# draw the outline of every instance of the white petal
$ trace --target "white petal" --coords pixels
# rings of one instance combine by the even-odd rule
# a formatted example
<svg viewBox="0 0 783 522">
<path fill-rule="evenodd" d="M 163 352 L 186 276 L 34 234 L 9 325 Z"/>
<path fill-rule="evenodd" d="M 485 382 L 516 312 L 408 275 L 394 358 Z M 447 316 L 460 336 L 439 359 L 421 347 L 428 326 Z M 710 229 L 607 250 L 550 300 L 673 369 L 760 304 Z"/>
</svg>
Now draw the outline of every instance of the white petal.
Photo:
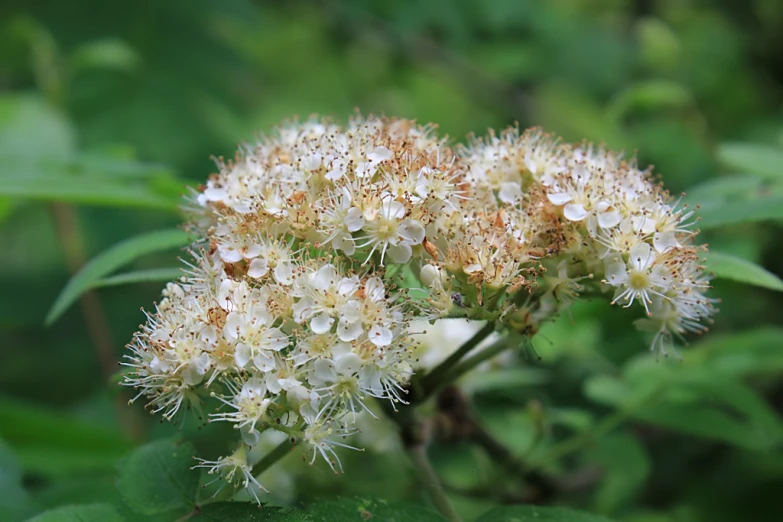
<svg viewBox="0 0 783 522">
<path fill-rule="evenodd" d="M 512 204 L 518 200 L 522 196 L 522 192 L 521 187 L 518 183 L 512 182 L 505 182 L 501 184 L 500 189 L 498 193 L 498 197 L 503 203 Z"/>
<path fill-rule="evenodd" d="M 353 299 L 338 307 L 338 310 L 345 321 L 349 323 L 353 323 L 361 318 L 361 303 L 357 300 Z"/>
<path fill-rule="evenodd" d="M 333 382 L 337 377 L 335 370 L 333 361 L 329 359 L 320 359 L 315 361 L 314 366 L 314 376 L 323 381 Z"/>
<path fill-rule="evenodd" d="M 320 334 L 328 332 L 335 320 L 325 313 L 320 313 L 313 318 L 310 322 L 310 327 L 313 332 L 317 334 Z"/>
<path fill-rule="evenodd" d="M 608 212 L 603 212 L 598 214 L 597 218 L 599 226 L 603 228 L 612 228 L 616 226 L 620 223 L 622 219 L 622 215 L 619 211 L 615 209 Z"/>
<path fill-rule="evenodd" d="M 406 219 L 399 224 L 397 231 L 398 235 L 403 238 L 406 243 L 413 245 L 418 245 L 423 241 L 426 234 L 424 227 L 418 221 L 411 219 Z"/>
<path fill-rule="evenodd" d="M 319 269 L 315 274 L 312 280 L 312 286 L 318 290 L 325 291 L 337 281 L 337 276 L 338 276 L 335 266 L 328 264 Z"/>
<path fill-rule="evenodd" d="M 660 253 L 664 253 L 669 250 L 678 246 L 678 243 L 675 236 L 674 232 L 660 232 L 653 235 L 653 244 L 656 250 Z"/>
<path fill-rule="evenodd" d="M 356 373 L 362 366 L 362 359 L 356 354 L 351 353 L 340 357 L 335 362 L 336 370 L 341 374 L 347 376 Z"/>
<path fill-rule="evenodd" d="M 239 312 L 231 312 L 227 315 L 225 324 L 223 330 L 224 336 L 228 339 L 236 339 L 239 335 L 241 330 L 244 325 L 244 322 Z"/>
<path fill-rule="evenodd" d="M 407 244 L 403 243 L 399 245 L 390 245 L 387 252 L 395 263 L 403 264 L 409 261 L 412 255 L 412 248 Z"/>
<path fill-rule="evenodd" d="M 392 331 L 387 328 L 376 325 L 370 329 L 368 335 L 370 341 L 377 346 L 381 347 L 390 345 L 393 340 L 393 335 Z"/>
<path fill-rule="evenodd" d="M 268 266 L 268 260 L 261 258 L 256 258 L 251 261 L 249 266 L 247 274 L 251 277 L 256 278 L 260 278 L 266 275 L 269 271 Z"/>
<path fill-rule="evenodd" d="M 207 201 L 213 202 L 224 201 L 228 198 L 228 194 L 226 190 L 222 188 L 206 188 L 203 193 Z"/>
<path fill-rule="evenodd" d="M 338 250 L 342 250 L 345 254 L 350 256 L 354 253 L 356 248 L 354 239 L 349 233 L 345 232 L 338 232 L 332 241 L 334 248 Z"/>
<path fill-rule="evenodd" d="M 565 205 L 563 213 L 566 218 L 571 221 L 580 221 L 587 217 L 588 213 L 581 204 L 572 204 L 574 203 Z"/>
<path fill-rule="evenodd" d="M 389 159 L 392 157 L 392 153 L 387 147 L 383 146 L 379 146 L 374 149 L 371 153 L 367 154 L 367 158 L 374 163 L 378 163 Z"/>
<path fill-rule="evenodd" d="M 359 230 L 363 227 L 365 223 L 365 219 L 360 208 L 353 207 L 348 210 L 344 219 L 344 223 L 346 227 L 349 232 L 354 232 Z"/>
<path fill-rule="evenodd" d="M 285 261 L 278 263 L 273 272 L 274 277 L 277 282 L 283 285 L 290 285 L 293 281 L 293 265 L 289 262 Z"/>
<path fill-rule="evenodd" d="M 264 352 L 260 352 L 253 358 L 253 362 L 255 366 L 259 371 L 266 372 L 274 370 L 277 367 L 276 362 L 273 356 L 269 354 Z"/>
<path fill-rule="evenodd" d="M 270 328 L 266 333 L 268 341 L 266 347 L 271 350 L 278 351 L 282 349 L 287 347 L 290 343 L 289 337 L 278 328 Z"/>
<path fill-rule="evenodd" d="M 554 193 L 552 194 L 548 194 L 547 196 L 551 203 L 558 206 L 564 205 L 572 200 L 572 196 L 566 193 Z"/>
<path fill-rule="evenodd" d="M 220 245 L 219 248 L 221 258 L 224 262 L 229 263 L 235 263 L 241 260 L 242 256 L 241 252 L 237 249 L 233 249 L 229 247 L 224 245 Z"/>
<path fill-rule="evenodd" d="M 262 245 L 255 244 L 248 247 L 244 253 L 244 257 L 247 259 L 252 259 L 258 257 L 263 251 Z"/>
<path fill-rule="evenodd" d="M 615 286 L 624 284 L 628 278 L 626 264 L 622 262 L 618 262 L 616 263 L 612 263 L 607 266 L 605 272 L 605 276 L 607 283 Z"/>
<path fill-rule="evenodd" d="M 235 348 L 235 361 L 238 367 L 244 368 L 252 357 L 252 352 L 249 346 L 243 343 L 238 343 Z"/>
<path fill-rule="evenodd" d="M 385 289 L 383 281 L 377 277 L 370 277 L 365 284 L 365 291 L 367 296 L 371 301 L 375 302 L 379 302 L 384 298 L 385 294 Z M 426 266 L 432 266 L 431 264 Z"/>
<path fill-rule="evenodd" d="M 339 294 L 344 296 L 352 294 L 358 289 L 359 285 L 359 279 L 356 275 L 347 278 L 343 278 L 339 281 L 337 285 L 337 289 Z"/>
<path fill-rule="evenodd" d="M 382 207 L 382 212 L 385 217 L 392 219 L 401 219 L 405 214 L 405 206 L 401 203 L 397 201 L 390 198 L 384 200 Z"/>
<path fill-rule="evenodd" d="M 357 321 L 352 323 L 342 320 L 338 324 L 337 330 L 338 338 L 344 342 L 349 342 L 357 339 L 363 332 L 362 321 Z"/>
<path fill-rule="evenodd" d="M 642 241 L 636 244 L 630 249 L 629 262 L 636 270 L 645 270 L 651 266 L 655 260 L 656 257 L 648 243 Z"/>
</svg>

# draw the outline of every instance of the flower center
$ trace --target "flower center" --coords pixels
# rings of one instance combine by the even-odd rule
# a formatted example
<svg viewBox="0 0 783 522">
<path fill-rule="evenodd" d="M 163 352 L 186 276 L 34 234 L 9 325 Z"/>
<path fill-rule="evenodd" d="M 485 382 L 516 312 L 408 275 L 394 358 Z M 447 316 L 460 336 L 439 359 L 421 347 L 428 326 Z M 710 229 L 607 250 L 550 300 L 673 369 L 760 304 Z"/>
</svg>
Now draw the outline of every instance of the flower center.
<svg viewBox="0 0 783 522">
<path fill-rule="evenodd" d="M 650 284 L 650 280 L 648 275 L 646 272 L 638 271 L 631 271 L 629 278 L 629 284 L 632 289 L 637 290 L 642 290 L 648 288 Z"/>
</svg>

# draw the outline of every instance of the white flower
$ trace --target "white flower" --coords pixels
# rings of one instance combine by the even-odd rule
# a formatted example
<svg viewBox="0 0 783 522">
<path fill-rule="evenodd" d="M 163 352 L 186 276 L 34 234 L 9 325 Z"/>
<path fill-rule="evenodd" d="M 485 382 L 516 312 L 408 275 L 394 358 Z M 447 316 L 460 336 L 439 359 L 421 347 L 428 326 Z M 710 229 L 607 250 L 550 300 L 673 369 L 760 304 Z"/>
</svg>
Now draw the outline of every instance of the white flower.
<svg viewBox="0 0 783 522">
<path fill-rule="evenodd" d="M 620 301 L 626 302 L 626 307 L 631 306 L 636 299 L 640 300 L 649 314 L 653 296 L 664 296 L 664 292 L 671 286 L 671 273 L 665 265 L 656 263 L 656 254 L 647 243 L 642 242 L 637 244 L 631 249 L 627 263 L 616 257 L 609 261 L 606 268 L 606 283 L 618 287 L 612 303 Z"/>
<path fill-rule="evenodd" d="M 412 252 L 411 246 L 421 244 L 425 236 L 425 230 L 421 223 L 416 220 L 405 217 L 406 209 L 403 204 L 390 198 L 385 198 L 381 204 L 380 211 L 374 220 L 367 222 L 362 229 L 367 234 L 362 238 L 366 241 L 359 247 L 373 246 L 367 258 L 368 262 L 375 250 L 380 249 L 382 265 L 387 251 L 395 263 L 405 263 L 411 258 Z"/>
</svg>

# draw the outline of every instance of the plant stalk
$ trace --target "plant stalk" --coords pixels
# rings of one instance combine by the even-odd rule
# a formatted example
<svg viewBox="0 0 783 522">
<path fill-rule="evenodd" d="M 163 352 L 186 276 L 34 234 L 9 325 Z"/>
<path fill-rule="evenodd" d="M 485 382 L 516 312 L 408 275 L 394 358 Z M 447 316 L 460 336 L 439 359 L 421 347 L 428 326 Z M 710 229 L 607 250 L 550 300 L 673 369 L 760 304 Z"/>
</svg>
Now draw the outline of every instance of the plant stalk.
<svg viewBox="0 0 783 522">
<path fill-rule="evenodd" d="M 253 467 L 252 471 L 255 477 L 259 475 L 271 467 L 284 457 L 292 452 L 293 448 L 291 441 L 288 438 L 284 440 L 270 452 L 266 455 L 257 463 Z"/>
<path fill-rule="evenodd" d="M 451 504 L 440 481 L 427 456 L 425 446 L 422 442 L 407 448 L 408 455 L 417 470 L 421 484 L 426 488 L 433 503 L 438 510 L 445 518 L 451 522 L 462 522 L 462 519 Z"/>
</svg>

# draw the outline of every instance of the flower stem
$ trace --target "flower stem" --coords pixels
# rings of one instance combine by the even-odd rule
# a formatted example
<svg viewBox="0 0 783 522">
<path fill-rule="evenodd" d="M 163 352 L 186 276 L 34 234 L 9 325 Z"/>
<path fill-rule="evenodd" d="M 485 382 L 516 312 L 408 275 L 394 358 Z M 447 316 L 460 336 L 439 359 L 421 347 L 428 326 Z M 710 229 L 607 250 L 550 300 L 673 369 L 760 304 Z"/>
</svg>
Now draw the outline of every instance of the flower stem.
<svg viewBox="0 0 783 522">
<path fill-rule="evenodd" d="M 420 481 L 427 490 L 433 503 L 440 513 L 446 517 L 450 522 L 462 522 L 462 519 L 451 504 L 440 481 L 427 456 L 424 444 L 416 444 L 407 448 L 408 455 L 418 472 Z"/>
<path fill-rule="evenodd" d="M 436 392 L 444 386 L 455 381 L 460 377 L 486 360 L 490 359 L 509 348 L 513 347 L 517 340 L 521 341 L 523 337 L 514 333 L 512 333 L 500 339 L 499 339 L 483 350 L 465 359 L 451 369 L 442 379 L 442 383 L 439 383 L 430 393 Z"/>
<path fill-rule="evenodd" d="M 253 472 L 254 476 L 258 476 L 284 457 L 292 452 L 293 448 L 291 441 L 287 439 L 282 442 L 253 466 Z"/>
<path fill-rule="evenodd" d="M 461 359 L 477 346 L 494 331 L 495 327 L 494 323 L 490 321 L 486 323 L 483 327 L 446 359 L 420 380 L 420 393 L 412 398 L 411 402 L 422 402 L 442 387 L 452 381 L 444 381 L 444 377 L 448 374 L 453 367 L 459 363 Z"/>
</svg>

